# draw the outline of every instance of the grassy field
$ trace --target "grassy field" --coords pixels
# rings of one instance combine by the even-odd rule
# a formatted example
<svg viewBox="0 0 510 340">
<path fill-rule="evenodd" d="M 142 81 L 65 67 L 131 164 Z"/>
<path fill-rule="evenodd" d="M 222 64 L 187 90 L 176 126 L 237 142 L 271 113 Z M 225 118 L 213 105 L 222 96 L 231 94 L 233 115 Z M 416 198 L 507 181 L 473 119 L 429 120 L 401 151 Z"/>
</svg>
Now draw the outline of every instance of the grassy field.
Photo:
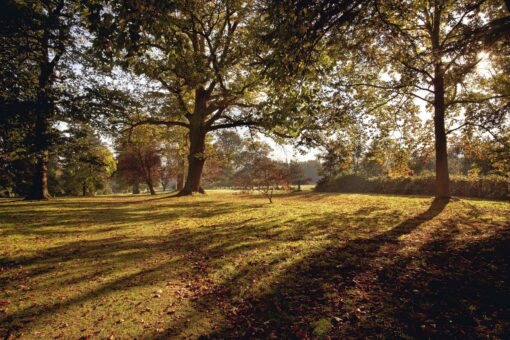
<svg viewBox="0 0 510 340">
<path fill-rule="evenodd" d="M 181 198 L 165 195 L 54 199 L 48 202 L 0 200 L 0 337 L 32 339 L 61 338 L 65 339 L 92 338 L 102 339 L 203 338 L 360 338 L 377 335 L 388 338 L 508 338 L 510 334 L 510 203 L 463 199 L 444 204 L 425 197 L 399 197 L 371 195 L 325 194 L 309 192 L 276 195 L 272 205 L 258 195 L 246 195 L 225 191 L 211 191 L 207 195 Z"/>
</svg>

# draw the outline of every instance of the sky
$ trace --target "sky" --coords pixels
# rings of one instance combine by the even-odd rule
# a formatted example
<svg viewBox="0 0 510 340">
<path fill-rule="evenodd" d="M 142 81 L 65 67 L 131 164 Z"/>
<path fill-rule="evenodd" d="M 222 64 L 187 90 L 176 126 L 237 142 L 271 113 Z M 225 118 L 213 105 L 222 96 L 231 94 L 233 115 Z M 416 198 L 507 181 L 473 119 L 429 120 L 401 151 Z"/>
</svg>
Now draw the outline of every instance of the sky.
<svg viewBox="0 0 510 340">
<path fill-rule="evenodd" d="M 265 142 L 270 145 L 273 151 L 270 155 L 270 157 L 277 160 L 282 161 L 288 162 L 292 160 L 303 161 L 314 160 L 319 156 L 320 150 L 313 148 L 304 148 L 305 153 L 303 154 L 291 145 L 279 144 L 274 141 L 271 138 L 265 137 L 260 138 Z"/>
</svg>

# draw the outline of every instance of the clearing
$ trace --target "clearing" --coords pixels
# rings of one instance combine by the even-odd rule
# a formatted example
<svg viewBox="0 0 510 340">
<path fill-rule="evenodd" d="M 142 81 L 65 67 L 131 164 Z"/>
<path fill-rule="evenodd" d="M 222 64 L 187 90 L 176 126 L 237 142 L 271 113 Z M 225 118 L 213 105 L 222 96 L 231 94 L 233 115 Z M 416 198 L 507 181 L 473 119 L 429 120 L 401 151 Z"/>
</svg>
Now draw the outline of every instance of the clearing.
<svg viewBox="0 0 510 340">
<path fill-rule="evenodd" d="M 167 196 L 121 196 L 55 199 L 47 202 L 0 200 L 0 337 L 34 339 L 57 337 L 66 338 L 208 338 L 305 338 L 394 337 L 447 338 L 508 338 L 510 334 L 510 276 L 508 251 L 510 244 L 510 204 L 506 202 L 461 199 L 445 204 L 426 197 L 402 197 L 375 195 L 300 193 L 275 195 L 273 205 L 260 196 L 226 191 L 212 191 L 203 196 L 175 198 Z"/>
</svg>

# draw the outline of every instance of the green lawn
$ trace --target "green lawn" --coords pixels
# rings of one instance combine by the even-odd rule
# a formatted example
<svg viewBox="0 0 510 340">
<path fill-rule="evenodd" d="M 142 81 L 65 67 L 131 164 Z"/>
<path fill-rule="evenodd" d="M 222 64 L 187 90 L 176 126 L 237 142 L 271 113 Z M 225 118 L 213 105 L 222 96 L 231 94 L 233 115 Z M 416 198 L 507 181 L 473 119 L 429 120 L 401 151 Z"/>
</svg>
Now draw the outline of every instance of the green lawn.
<svg viewBox="0 0 510 340">
<path fill-rule="evenodd" d="M 128 338 L 196 338 L 202 335 L 213 338 L 248 337 L 261 338 L 324 337 L 340 338 L 376 336 L 386 337 L 503 338 L 510 336 L 510 258 L 510 203 L 504 202 L 461 199 L 445 205 L 426 197 L 399 197 L 375 195 L 300 193 L 276 196 L 272 205 L 258 195 L 245 195 L 227 191 L 211 191 L 207 195 L 181 198 L 166 196 L 122 196 L 54 199 L 48 202 L 30 202 L 0 199 L 0 337 L 29 339 Z"/>
</svg>

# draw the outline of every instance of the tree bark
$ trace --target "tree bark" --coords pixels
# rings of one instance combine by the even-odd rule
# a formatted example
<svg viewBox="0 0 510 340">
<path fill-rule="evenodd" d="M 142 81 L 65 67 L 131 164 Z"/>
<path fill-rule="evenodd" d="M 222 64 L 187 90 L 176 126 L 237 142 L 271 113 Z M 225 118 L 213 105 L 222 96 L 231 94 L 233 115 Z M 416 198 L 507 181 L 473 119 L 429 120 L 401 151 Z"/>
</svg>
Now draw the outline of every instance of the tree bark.
<svg viewBox="0 0 510 340">
<path fill-rule="evenodd" d="M 51 198 L 51 197 L 48 191 L 47 181 L 49 156 L 48 137 L 48 131 L 49 125 L 47 118 L 46 112 L 48 108 L 46 103 L 41 103 L 38 106 L 37 116 L 35 124 L 35 133 L 34 146 L 35 162 L 33 179 L 31 191 L 27 198 L 30 200 L 45 200 Z"/>
<path fill-rule="evenodd" d="M 82 185 L 82 195 L 85 197 L 87 194 L 87 190 L 86 185 L 84 182 Z"/>
<path fill-rule="evenodd" d="M 183 189 L 184 185 L 184 180 L 185 164 L 185 160 L 181 157 L 179 157 L 178 164 L 176 179 L 176 190 L 180 191 L 181 190 Z"/>
<path fill-rule="evenodd" d="M 49 60 L 49 46 L 50 34 L 49 30 L 44 30 L 42 38 L 42 49 L 43 53 L 40 60 L 40 71 L 38 79 L 37 102 L 35 106 L 36 113 L 36 117 L 34 129 L 34 144 L 33 148 L 35 159 L 34 173 L 31 191 L 27 198 L 31 200 L 45 200 L 51 198 L 48 189 L 47 184 L 50 138 L 49 134 L 50 122 L 49 120 L 54 108 L 52 100 L 49 94 L 55 64 L 61 56 L 62 52 L 56 54 L 51 62 Z"/>
<path fill-rule="evenodd" d="M 191 195 L 196 192 L 203 192 L 200 186 L 200 182 L 205 162 L 205 138 L 206 134 L 202 131 L 198 131 L 196 134 L 190 133 L 190 153 L 188 157 L 188 170 L 186 180 L 184 187 L 180 191 L 178 195 L 181 196 L 187 195 Z"/>
<path fill-rule="evenodd" d="M 445 114 L 444 91 L 444 79 L 437 79 L 436 76 L 435 83 L 434 114 L 435 147 L 436 167 L 436 198 L 450 198 L 450 185 L 448 165 L 447 146 L 447 140 L 445 126 Z"/>
<path fill-rule="evenodd" d="M 203 189 L 200 186 L 200 182 L 205 161 L 205 143 L 207 130 L 205 124 L 205 119 L 207 115 L 207 93 L 203 88 L 199 87 L 196 91 L 194 112 L 190 120 L 190 129 L 189 133 L 190 151 L 188 157 L 188 170 L 185 184 L 182 190 L 179 191 L 178 195 L 180 196 L 191 195 L 196 192 L 204 193 Z"/>
<path fill-rule="evenodd" d="M 139 183 L 137 180 L 134 184 L 133 182 L 132 193 L 133 194 L 140 194 Z"/>
<path fill-rule="evenodd" d="M 156 193 L 153 186 L 152 178 L 148 178 L 146 182 L 149 189 L 151 195 L 156 195 Z"/>
<path fill-rule="evenodd" d="M 434 77 L 433 81 L 434 91 L 434 121 L 435 143 L 436 173 L 436 198 L 450 198 L 450 185 L 448 165 L 447 146 L 447 139 L 445 125 L 445 115 L 446 111 L 445 96 L 445 85 L 444 72 L 442 62 L 442 52 L 440 44 L 440 39 L 441 11 L 440 7 L 436 6 L 435 11 L 432 38 L 432 43 L 434 58 Z"/>
</svg>

